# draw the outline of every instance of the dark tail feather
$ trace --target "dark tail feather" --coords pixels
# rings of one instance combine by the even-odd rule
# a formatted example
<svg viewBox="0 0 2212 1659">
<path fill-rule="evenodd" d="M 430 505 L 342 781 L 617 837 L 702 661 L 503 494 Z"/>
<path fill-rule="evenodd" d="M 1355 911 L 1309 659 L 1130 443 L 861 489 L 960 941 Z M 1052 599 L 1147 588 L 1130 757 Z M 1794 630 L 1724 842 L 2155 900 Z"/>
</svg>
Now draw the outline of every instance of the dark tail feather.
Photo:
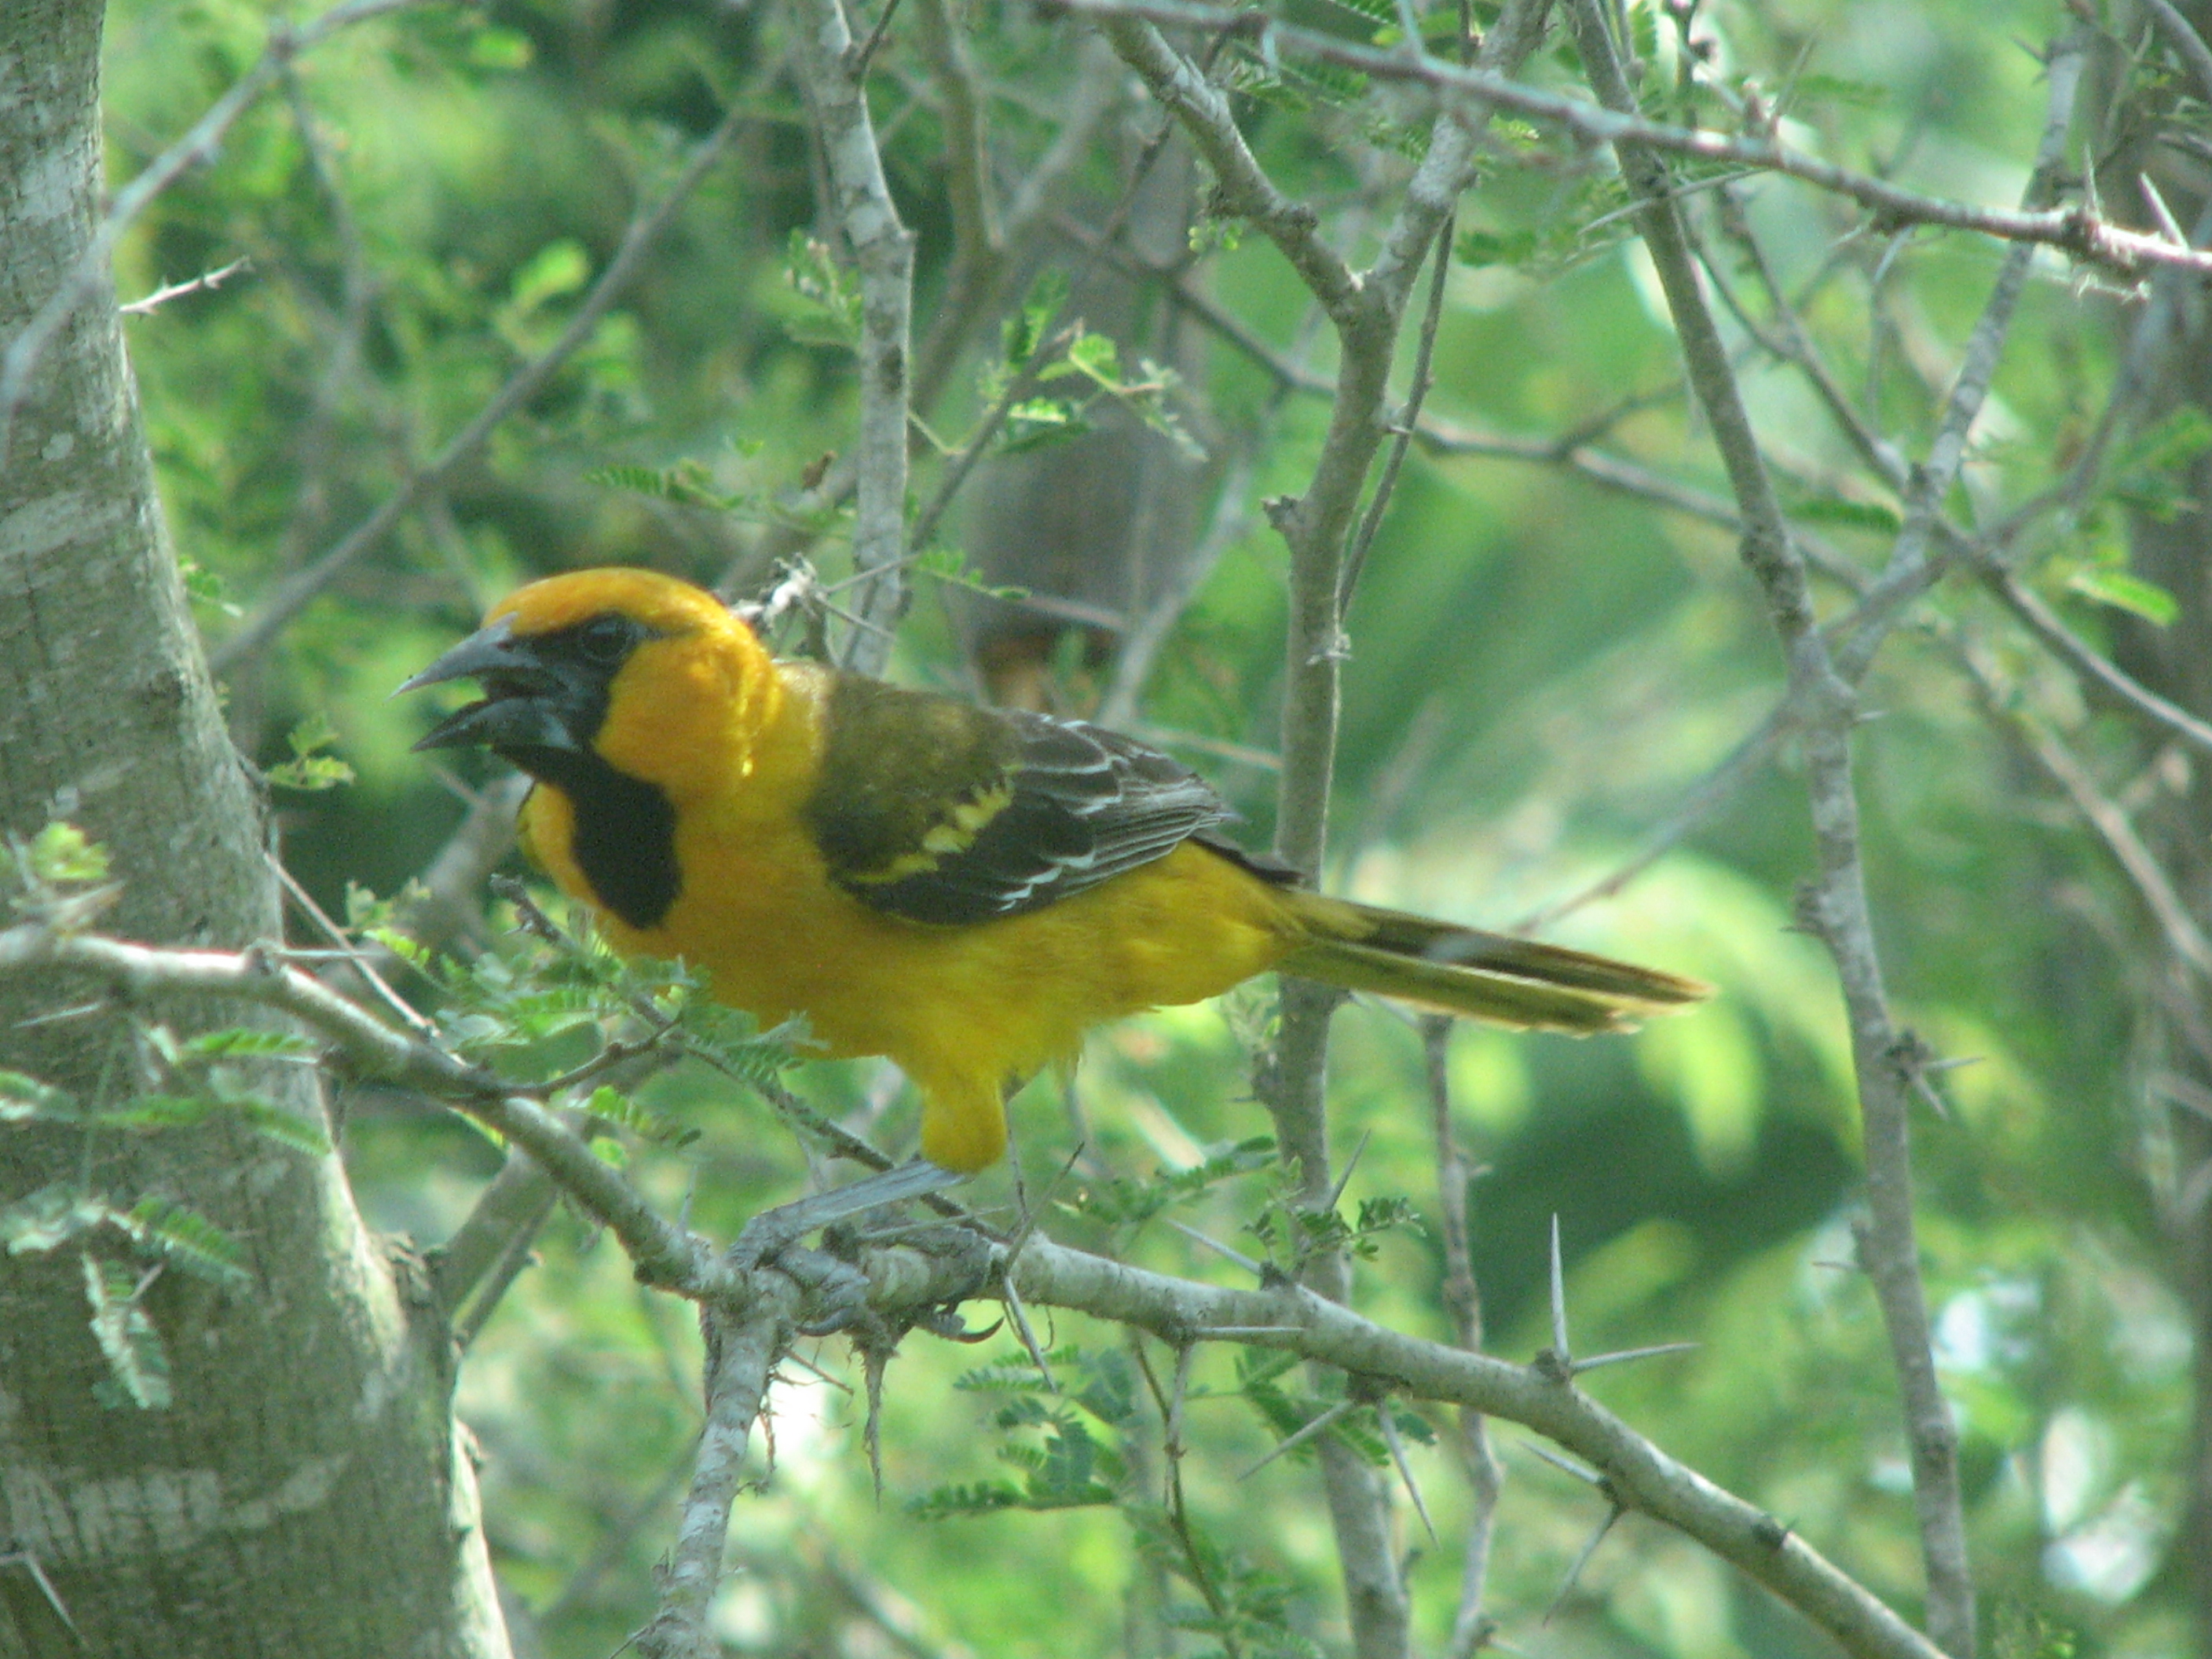
<svg viewBox="0 0 2212 1659">
<path fill-rule="evenodd" d="M 1372 992 L 1439 1012 L 1508 1026 L 1586 1033 L 1632 1029 L 1645 1016 L 1677 1011 L 1711 995 L 1711 988 L 1694 980 L 1570 949 L 1306 893 L 1290 896 L 1309 940 L 1280 963 L 1284 970 L 1352 990 Z"/>
</svg>

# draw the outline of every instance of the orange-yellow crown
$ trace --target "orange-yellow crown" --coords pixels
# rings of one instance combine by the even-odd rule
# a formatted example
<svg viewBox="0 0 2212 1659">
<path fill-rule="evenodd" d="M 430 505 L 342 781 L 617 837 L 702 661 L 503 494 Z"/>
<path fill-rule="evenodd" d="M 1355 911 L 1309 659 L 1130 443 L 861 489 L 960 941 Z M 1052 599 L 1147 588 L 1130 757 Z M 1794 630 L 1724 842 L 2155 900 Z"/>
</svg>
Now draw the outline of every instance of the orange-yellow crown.
<svg viewBox="0 0 2212 1659">
<path fill-rule="evenodd" d="M 745 628 L 711 592 L 690 583 L 650 570 L 626 568 L 602 568 L 564 574 L 529 584 L 504 598 L 486 614 L 487 624 L 511 614 L 521 635 L 554 632 L 611 611 L 634 617 L 664 636 Z"/>
</svg>

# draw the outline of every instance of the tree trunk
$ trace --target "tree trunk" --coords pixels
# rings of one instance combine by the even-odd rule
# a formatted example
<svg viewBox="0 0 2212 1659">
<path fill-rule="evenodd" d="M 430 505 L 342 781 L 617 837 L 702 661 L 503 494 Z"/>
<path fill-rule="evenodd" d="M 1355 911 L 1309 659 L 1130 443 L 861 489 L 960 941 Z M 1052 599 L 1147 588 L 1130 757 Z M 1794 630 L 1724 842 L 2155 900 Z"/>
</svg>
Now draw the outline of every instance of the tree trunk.
<svg viewBox="0 0 2212 1659">
<path fill-rule="evenodd" d="M 0 1207 L 45 1191 L 82 1195 L 122 1212 L 149 1196 L 198 1210 L 242 1244 L 247 1284 L 230 1291 L 151 1261 L 111 1224 L 0 1261 L 0 1653 L 67 1656 L 504 1656 L 507 1650 L 480 1529 L 474 1475 L 450 1418 L 451 1345 L 406 1257 L 388 1254 L 362 1229 L 338 1165 L 225 1122 L 137 1134 L 50 1122 L 0 1129 Z M 161 526 L 111 287 L 105 270 L 76 313 L 46 343 L 14 416 L 0 483 L 0 827 L 20 837 L 66 817 L 107 848 L 122 896 L 100 925 L 142 939 L 233 947 L 281 935 L 262 800 L 226 736 Z M 82 265 L 100 218 L 99 0 L 0 0 L 0 343 L 12 342 Z M 82 987 L 0 981 L 0 1062 L 99 1103 L 161 1085 L 142 1034 L 158 1022 L 185 1036 L 235 1017 L 188 1006 L 89 1007 Z M 167 1358 L 167 1405 L 131 1404 L 90 1329 L 87 1275 L 103 1263 L 126 1273 Z M 313 1070 L 264 1062 L 258 1091 L 297 1115 L 321 1120 Z"/>
</svg>

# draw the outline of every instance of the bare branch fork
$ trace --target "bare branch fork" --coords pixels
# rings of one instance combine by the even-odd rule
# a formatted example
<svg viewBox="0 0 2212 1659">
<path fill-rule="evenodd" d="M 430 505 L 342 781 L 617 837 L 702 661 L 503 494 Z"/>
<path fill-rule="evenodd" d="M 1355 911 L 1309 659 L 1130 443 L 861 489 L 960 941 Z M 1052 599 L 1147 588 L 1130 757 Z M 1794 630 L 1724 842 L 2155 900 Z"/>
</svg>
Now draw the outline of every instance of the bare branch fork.
<svg viewBox="0 0 2212 1659">
<path fill-rule="evenodd" d="M 1652 146 L 1633 141 L 1615 143 L 1624 176 L 1643 206 L 1639 222 L 1677 325 L 1692 385 L 1712 429 L 1744 522 L 1744 557 L 1762 586 L 1790 663 L 1793 695 L 1802 699 L 1800 730 L 1820 871 L 1804 894 L 1803 912 L 1835 959 L 1850 1023 L 1864 1132 L 1870 1220 L 1859 1234 L 1861 1256 L 1881 1309 L 1902 1394 L 1927 1581 L 1929 1630 L 1938 1645 L 1959 1659 L 1971 1659 L 1975 1642 L 1974 1601 L 1957 1465 L 1957 1431 L 1936 1380 L 1914 1227 L 1909 1136 L 1912 1045 L 1890 1018 L 1866 893 L 1851 760 L 1852 683 L 1867 665 L 1852 653 L 1832 653 L 1825 632 L 1814 625 L 1803 557 L 1792 544 L 1723 346 L 1703 296 L 1697 264 L 1664 168 Z M 1946 410 L 1926 479 L 1874 599 L 1869 636 L 1877 641 L 1891 608 L 1930 580 L 1926 542 L 1988 382 L 2024 270 L 2014 275 L 2008 259 Z M 1582 57 L 1600 100 L 1614 110 L 1633 109 L 1602 8 L 1594 0 L 1575 0 L 1572 14 Z M 2082 43 L 2076 38 L 2051 54 L 2052 112 L 2040 161 L 2051 161 L 2070 114 Z"/>
<path fill-rule="evenodd" d="M 1317 214 L 1285 194 L 1251 153 L 1222 89 L 1134 10 L 1095 11 L 1106 40 L 1180 124 L 1214 177 L 1218 210 L 1248 221 L 1269 238 L 1322 307 L 1339 337 L 1339 362 L 1329 425 L 1303 496 L 1269 503 L 1269 518 L 1289 547 L 1291 566 L 1276 851 L 1299 869 L 1317 870 L 1323 851 L 1337 734 L 1347 556 L 1354 547 L 1362 490 L 1391 422 L 1385 417 L 1389 380 L 1409 297 L 1425 258 L 1474 174 L 1484 112 L 1440 114 L 1371 267 L 1358 271 L 1320 234 Z M 1362 1659 L 1398 1659 L 1410 1650 L 1410 1605 L 1391 1536 L 1389 1489 L 1354 1453 L 1331 1437 L 1317 1446 L 1335 1534 L 1355 1647 Z M 1259 1091 L 1273 1117 L 1285 1163 L 1298 1171 L 1303 1202 L 1325 1205 L 1332 1194 L 1325 1097 L 1328 1018 L 1340 999 L 1325 988 L 1287 981 L 1276 1051 L 1263 1065 Z M 1539 40 L 1547 0 L 1515 0 L 1485 40 L 1482 61 L 1486 70 L 1516 67 Z M 1333 1253 L 1308 1263 L 1305 1283 L 1335 1302 L 1350 1296 L 1349 1264 Z M 1370 515 L 1377 523 L 1387 503 L 1379 494 Z M 1411 399 L 1419 407 L 1424 362 Z"/>
<path fill-rule="evenodd" d="M 1860 202 L 1885 228 L 1925 225 L 1971 231 L 2003 240 L 2050 246 L 2083 262 L 2130 278 L 2159 266 L 2212 276 L 2212 253 L 2169 236 L 2128 230 L 2084 204 L 2035 211 L 1983 207 L 1914 192 L 1879 177 L 1829 163 L 1762 136 L 1730 137 L 1708 130 L 1678 127 L 1522 84 L 1486 65 L 1464 69 L 1433 57 L 1364 46 L 1273 19 L 1185 0 L 1048 0 L 1054 10 L 1101 20 L 1102 27 L 1134 22 L 1207 33 L 1241 32 L 1259 36 L 1262 49 L 1288 52 L 1349 68 L 1377 79 L 1429 87 L 1461 118 L 1477 125 L 1498 108 L 1550 123 L 1586 143 L 1621 143 L 1788 176 Z"/>
<path fill-rule="evenodd" d="M 895 1328 L 1002 1275 L 1024 1300 L 1143 1328 L 1182 1352 L 1200 1340 L 1231 1340 L 1291 1352 L 1396 1392 L 1522 1424 L 1598 1469 L 1613 1501 L 1673 1526 L 1774 1591 L 1860 1659 L 1936 1659 L 1936 1650 L 1871 1595 L 1785 1527 L 1667 1455 L 1550 1368 L 1517 1364 L 1392 1332 L 1300 1285 L 1225 1289 L 1146 1273 L 1030 1235 L 1015 1253 L 964 1226 L 855 1251 L 848 1262 L 801 1250 L 764 1267 L 738 1271 L 701 1236 L 659 1218 L 628 1181 L 538 1100 L 378 1018 L 261 948 L 236 952 L 158 948 L 70 932 L 34 921 L 0 931 L 0 975 L 82 973 L 121 998 L 186 993 L 290 1014 L 332 1046 L 342 1064 L 417 1088 L 495 1128 L 544 1165 L 568 1198 L 617 1237 L 642 1278 L 702 1303 L 711 1330 L 708 1425 L 651 1639 L 665 1659 L 711 1653 L 703 1619 L 720 1572 L 722 1534 L 769 1368 L 814 1292 L 828 1281 Z"/>
</svg>

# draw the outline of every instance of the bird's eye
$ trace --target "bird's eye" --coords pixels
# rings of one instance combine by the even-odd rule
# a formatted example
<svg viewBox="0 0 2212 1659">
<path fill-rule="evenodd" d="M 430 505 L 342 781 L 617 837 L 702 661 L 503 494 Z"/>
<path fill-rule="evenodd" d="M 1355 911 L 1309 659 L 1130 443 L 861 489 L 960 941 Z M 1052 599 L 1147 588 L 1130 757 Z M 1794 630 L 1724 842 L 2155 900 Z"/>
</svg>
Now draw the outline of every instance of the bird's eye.
<svg viewBox="0 0 2212 1659">
<path fill-rule="evenodd" d="M 611 667 L 619 665 L 627 655 L 633 641 L 630 625 L 624 618 L 613 615 L 602 615 L 585 623 L 577 635 L 578 645 L 586 659 L 596 665 Z"/>
</svg>

